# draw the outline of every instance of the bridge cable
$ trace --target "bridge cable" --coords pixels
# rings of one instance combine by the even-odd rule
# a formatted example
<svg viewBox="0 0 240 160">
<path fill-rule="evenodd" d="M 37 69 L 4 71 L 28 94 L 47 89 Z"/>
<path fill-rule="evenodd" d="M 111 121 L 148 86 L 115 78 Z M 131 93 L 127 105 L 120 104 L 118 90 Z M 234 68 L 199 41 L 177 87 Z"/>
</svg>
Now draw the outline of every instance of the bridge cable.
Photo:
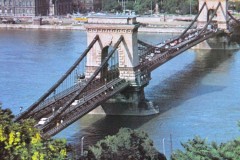
<svg viewBox="0 0 240 160">
<path fill-rule="evenodd" d="M 15 121 L 18 121 L 26 117 L 28 113 L 30 113 L 32 111 L 42 102 L 51 94 L 56 90 L 59 86 L 78 65 L 85 57 L 93 46 L 99 39 L 99 37 L 100 36 L 96 35 L 93 40 L 89 45 L 87 48 L 75 62 L 63 76 L 42 96 L 36 101 L 38 102 L 36 102 L 28 108 L 27 109 L 27 110 L 22 113 L 22 114 L 15 118 Z"/>
<path fill-rule="evenodd" d="M 154 47 L 154 46 L 145 42 L 141 40 L 138 40 L 138 43 L 143 46 L 148 47 Z"/>
<path fill-rule="evenodd" d="M 238 21 L 229 11 L 227 12 L 230 17 L 236 22 L 239 24 L 240 24 L 240 23 L 239 19 Z"/>
<path fill-rule="evenodd" d="M 205 1 L 201 8 L 197 15 L 196 15 L 194 19 L 191 23 L 183 32 L 179 37 L 182 37 L 193 25 L 194 24 L 201 13 L 203 9 L 206 5 L 206 3 Z"/>
<path fill-rule="evenodd" d="M 221 2 L 219 2 L 217 7 L 211 17 L 207 23 L 202 29 L 199 33 L 199 35 L 203 33 L 206 29 L 207 27 L 210 23 L 211 21 L 212 23 L 212 20 L 214 17 L 217 11 L 221 4 Z"/>
<path fill-rule="evenodd" d="M 181 34 L 178 38 L 183 36 L 192 26 L 196 21 L 202 11 L 206 5 L 206 3 L 205 1 L 200 10 L 191 23 L 183 32 L 182 34 L 181 32 Z M 138 43 L 146 47 L 156 47 L 152 45 L 147 43 L 140 40 L 138 40 Z"/>
<path fill-rule="evenodd" d="M 50 118 L 48 122 L 40 129 L 43 130 L 48 126 L 46 125 L 50 124 L 52 122 L 57 120 L 64 112 L 74 101 L 88 86 L 100 72 L 105 65 L 106 65 L 108 61 L 111 57 L 118 47 L 119 45 L 123 40 L 124 39 L 122 35 L 121 35 L 117 42 L 113 47 L 113 48 L 107 57 L 105 57 L 105 58 L 101 65 L 97 68 L 91 77 L 87 80 L 86 85 L 82 86 L 84 87 L 82 88 L 73 95 L 70 100 L 65 103 L 62 107 L 60 107 L 54 116 L 55 117 Z"/>
<path fill-rule="evenodd" d="M 174 39 L 178 39 L 183 36 L 184 36 L 184 35 L 192 26 L 196 21 L 203 9 L 206 5 L 206 3 L 205 1 L 201 8 L 197 15 L 196 15 L 194 19 L 191 23 L 183 32 L 182 34 L 181 32 L 181 35 Z M 156 47 L 152 45 L 147 43 L 140 40 L 138 40 L 138 43 L 146 47 L 147 47 L 147 49 L 146 53 L 147 53 Z"/>
</svg>

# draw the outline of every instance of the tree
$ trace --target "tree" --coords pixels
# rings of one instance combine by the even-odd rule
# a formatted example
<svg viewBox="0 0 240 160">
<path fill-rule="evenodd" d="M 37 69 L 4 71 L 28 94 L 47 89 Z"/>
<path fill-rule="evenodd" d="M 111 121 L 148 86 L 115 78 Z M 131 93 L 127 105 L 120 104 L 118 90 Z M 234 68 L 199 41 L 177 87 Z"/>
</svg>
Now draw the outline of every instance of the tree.
<svg viewBox="0 0 240 160">
<path fill-rule="evenodd" d="M 126 4 L 126 9 L 133 10 L 134 8 L 134 1 L 127 1 Z"/>
<path fill-rule="evenodd" d="M 104 140 L 100 140 L 96 145 L 90 147 L 89 151 L 88 152 L 88 156 L 84 158 L 87 159 L 96 159 L 109 160 L 116 159 L 120 160 L 141 159 L 162 160 L 166 160 L 165 156 L 157 151 L 153 146 L 153 142 L 144 131 L 133 130 L 125 128 L 121 128 L 117 134 L 112 136 L 106 136 Z"/>
<path fill-rule="evenodd" d="M 236 1 L 235 4 L 235 10 L 239 12 L 240 12 L 240 1 Z"/>
<path fill-rule="evenodd" d="M 153 0 L 137 0 L 135 4 L 134 5 L 134 9 L 136 13 L 141 14 L 148 13 L 152 6 L 151 7 L 152 1 Z"/>
<path fill-rule="evenodd" d="M 104 0 L 102 2 L 103 4 L 103 8 L 101 8 L 105 11 L 109 11 L 113 12 L 117 11 L 121 11 L 122 9 L 121 5 L 116 1 L 114 0 L 115 1 L 111 0 Z"/>
<path fill-rule="evenodd" d="M 184 160 L 188 159 L 201 160 L 201 159 L 208 160 L 238 160 L 240 156 L 240 140 L 239 138 L 225 143 L 221 143 L 219 146 L 216 142 L 209 143 L 208 144 L 206 139 L 201 139 L 200 137 L 196 137 L 192 140 L 190 140 L 186 143 L 183 143 L 182 146 L 184 147 L 184 151 L 178 150 L 170 156 L 172 160 Z"/>
<path fill-rule="evenodd" d="M 190 6 L 192 11 L 191 12 L 196 14 L 198 11 L 198 1 L 196 0 L 169 0 L 165 1 L 162 1 L 162 9 L 166 12 L 174 14 L 176 13 L 181 14 L 189 14 L 190 12 Z"/>
<path fill-rule="evenodd" d="M 30 159 L 35 160 L 61 160 L 65 159 L 67 155 L 66 150 L 66 140 L 42 140 L 39 130 L 34 127 L 34 121 L 30 119 L 24 120 L 21 124 L 13 122 L 14 117 L 12 113 L 8 108 L 3 110 L 0 106 L 0 160 L 10 160 L 14 159 L 19 160 L 26 160 Z"/>
</svg>

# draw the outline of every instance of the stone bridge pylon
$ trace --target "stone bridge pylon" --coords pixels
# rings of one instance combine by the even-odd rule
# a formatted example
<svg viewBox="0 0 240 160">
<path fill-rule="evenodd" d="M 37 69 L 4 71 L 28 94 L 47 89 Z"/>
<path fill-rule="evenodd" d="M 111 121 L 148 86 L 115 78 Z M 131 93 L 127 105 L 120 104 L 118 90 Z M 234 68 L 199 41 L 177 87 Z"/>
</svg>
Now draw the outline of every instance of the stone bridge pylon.
<svg viewBox="0 0 240 160">
<path fill-rule="evenodd" d="M 129 87 L 109 100 L 105 103 L 101 105 L 103 109 L 99 108 L 95 109 L 93 112 L 97 113 L 104 112 L 110 115 L 146 115 L 158 113 L 158 109 L 155 109 L 151 103 L 145 100 L 144 92 L 144 88 L 148 83 L 150 79 L 150 73 L 141 73 L 137 68 L 139 65 L 138 40 L 138 29 L 139 25 L 136 20 L 136 17 L 132 16 L 114 17 L 95 16 L 91 17 L 88 17 L 88 22 L 85 26 L 87 33 L 88 46 L 96 35 L 99 35 L 99 40 L 92 48 L 87 56 L 85 71 L 86 78 L 90 78 L 96 69 L 96 68 L 100 66 L 106 56 L 117 42 L 120 36 L 123 36 L 123 40 L 118 47 L 115 56 L 114 64 L 108 64 L 108 66 L 103 69 L 99 78 L 107 76 L 111 76 L 108 72 L 112 67 L 116 67 L 119 73 L 119 78 L 124 79 L 129 83 Z"/>
<path fill-rule="evenodd" d="M 228 23 L 229 17 L 227 12 L 228 10 L 228 0 L 198 0 L 199 2 L 199 12 L 204 3 L 206 3 L 205 7 L 203 9 L 198 18 L 198 27 L 200 27 L 200 28 L 206 24 L 216 8 L 220 2 L 220 7 L 218 7 L 217 11 L 213 20 L 216 24 L 218 29 L 223 29 L 227 30 L 228 28 Z"/>
<path fill-rule="evenodd" d="M 138 26 L 136 22 L 136 18 L 120 17 L 97 17 L 89 17 L 88 22 L 85 26 L 87 33 L 88 46 L 97 34 L 99 37 L 99 42 L 94 45 L 87 56 L 86 71 L 86 76 L 89 77 L 102 62 L 104 57 L 103 54 L 107 54 L 118 40 L 120 36 L 124 36 L 124 41 L 120 45 L 117 50 L 118 53 L 115 55 L 118 55 L 117 60 L 118 68 L 120 72 L 120 78 L 122 78 L 130 81 L 134 81 L 136 74 L 133 68 L 139 65 L 138 47 L 137 40 L 137 34 Z"/>
</svg>

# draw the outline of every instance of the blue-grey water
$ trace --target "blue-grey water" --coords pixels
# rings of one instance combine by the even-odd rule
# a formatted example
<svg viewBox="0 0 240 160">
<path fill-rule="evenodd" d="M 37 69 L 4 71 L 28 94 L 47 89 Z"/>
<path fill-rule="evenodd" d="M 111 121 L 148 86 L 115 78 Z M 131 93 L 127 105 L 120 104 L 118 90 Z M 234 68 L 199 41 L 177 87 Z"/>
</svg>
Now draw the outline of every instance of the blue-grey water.
<svg viewBox="0 0 240 160">
<path fill-rule="evenodd" d="M 54 137 L 67 138 L 68 142 L 75 146 L 79 152 L 81 137 L 84 136 L 84 148 L 107 135 L 116 133 L 120 127 L 128 127 L 134 129 L 141 129 L 147 132 L 158 150 L 165 153 L 168 158 L 172 150 L 181 149 L 181 142 L 185 142 L 197 135 L 206 138 L 210 141 L 225 142 L 239 136 L 239 130 L 237 123 L 240 119 L 240 51 L 220 51 L 188 50 L 155 70 L 152 74 L 152 79 L 149 84 L 145 89 L 146 97 L 160 107 L 160 114 L 154 116 L 140 117 L 119 116 L 87 115 L 82 118 Z M 2 29 L 0 32 L 0 100 L 3 104 L 3 108 L 11 108 L 14 114 L 19 114 L 21 105 L 25 109 L 33 103 L 54 84 L 75 61 L 86 47 L 86 33 L 81 31 L 63 31 L 41 30 L 8 30 Z M 175 35 L 170 34 L 166 35 L 158 34 L 146 34 L 140 33 L 139 39 L 155 44 L 165 39 Z M 172 138 L 170 141 L 170 134 Z"/>
</svg>

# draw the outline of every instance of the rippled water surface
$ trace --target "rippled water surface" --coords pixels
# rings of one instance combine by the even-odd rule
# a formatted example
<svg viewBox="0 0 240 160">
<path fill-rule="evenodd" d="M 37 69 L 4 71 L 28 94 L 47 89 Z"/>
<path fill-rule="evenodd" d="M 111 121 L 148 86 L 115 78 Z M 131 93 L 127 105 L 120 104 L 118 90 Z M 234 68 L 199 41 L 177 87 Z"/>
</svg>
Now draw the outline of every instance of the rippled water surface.
<svg viewBox="0 0 240 160">
<path fill-rule="evenodd" d="M 169 156 L 172 149 L 181 149 L 180 142 L 185 142 L 197 135 L 207 138 L 211 141 L 224 142 L 238 136 L 240 131 L 236 124 L 240 119 L 240 51 L 218 51 L 188 50 L 155 70 L 152 74 L 152 79 L 149 84 L 145 89 L 146 97 L 160 107 L 160 114 L 154 116 L 140 117 L 116 116 L 92 115 L 86 115 L 80 120 L 76 122 L 60 133 L 55 137 L 66 137 L 71 144 L 76 145 L 79 150 L 81 136 L 85 136 L 84 143 L 86 147 L 108 134 L 113 134 L 117 132 L 119 128 L 126 127 L 145 130 L 153 140 L 157 149 Z M 86 33 L 81 31 L 19 30 L 0 30 L 0 100 L 3 104 L 3 108 L 11 108 L 15 114 L 19 114 L 19 106 L 26 108 L 36 101 L 41 95 L 47 91 L 74 62 L 86 47 Z M 155 44 L 175 35 L 149 34 L 139 34 L 139 39 Z M 170 141 L 170 134 L 172 138 Z"/>
</svg>

